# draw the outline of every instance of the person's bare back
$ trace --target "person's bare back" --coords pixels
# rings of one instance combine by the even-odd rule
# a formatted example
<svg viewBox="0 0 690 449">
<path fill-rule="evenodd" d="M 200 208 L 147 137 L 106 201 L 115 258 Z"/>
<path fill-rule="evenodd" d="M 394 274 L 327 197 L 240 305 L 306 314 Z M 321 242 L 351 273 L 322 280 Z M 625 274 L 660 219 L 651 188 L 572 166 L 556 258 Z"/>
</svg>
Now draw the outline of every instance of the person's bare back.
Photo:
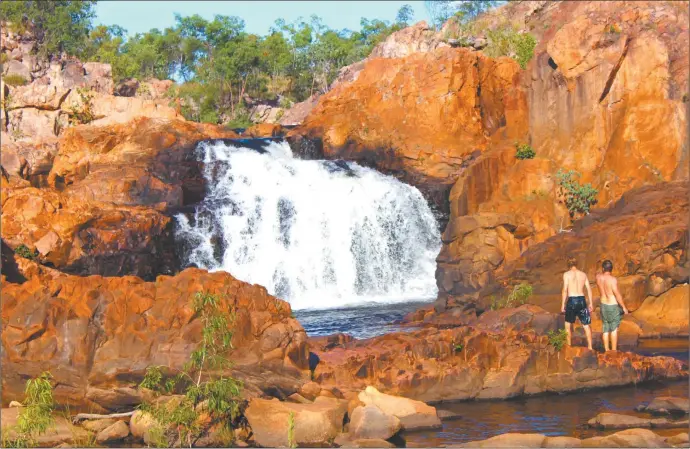
<svg viewBox="0 0 690 449">
<path fill-rule="evenodd" d="M 601 295 L 600 300 L 602 304 L 613 305 L 617 304 L 618 302 L 616 298 L 615 293 L 618 289 L 617 284 L 617 279 L 607 272 L 597 275 L 596 279 L 598 288 Z"/>
<path fill-rule="evenodd" d="M 567 296 L 571 297 L 584 296 L 585 285 L 587 282 L 587 277 L 585 273 L 575 268 L 570 270 L 566 271 L 563 276 L 563 280 L 567 290 Z"/>
</svg>

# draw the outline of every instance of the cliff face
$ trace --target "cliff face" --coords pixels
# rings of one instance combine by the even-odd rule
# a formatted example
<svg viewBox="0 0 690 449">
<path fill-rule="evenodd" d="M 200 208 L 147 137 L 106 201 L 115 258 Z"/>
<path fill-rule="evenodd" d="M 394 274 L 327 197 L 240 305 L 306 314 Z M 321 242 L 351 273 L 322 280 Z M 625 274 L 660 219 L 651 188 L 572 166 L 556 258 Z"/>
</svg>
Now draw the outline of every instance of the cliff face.
<svg viewBox="0 0 690 449">
<path fill-rule="evenodd" d="M 555 176 L 558 169 L 578 171 L 581 183 L 591 182 L 598 191 L 598 207 L 610 207 L 626 192 L 639 186 L 688 179 L 687 111 L 688 53 L 688 4 L 680 2 L 557 2 L 531 1 L 510 3 L 484 18 L 489 28 L 508 18 L 536 37 L 538 43 L 525 71 L 509 58 L 492 59 L 468 48 L 419 48 L 417 52 L 393 59 L 370 58 L 350 77 L 335 85 L 332 91 L 322 97 L 301 128 L 293 132 L 296 141 L 307 137 L 321 145 L 325 157 L 355 159 L 393 174 L 419 187 L 432 201 L 448 209 L 449 216 L 438 261 L 439 308 L 474 302 L 479 291 L 494 284 L 503 266 L 521 258 L 526 250 L 569 228 L 572 224 Z M 527 143 L 537 152 L 533 160 L 516 160 L 514 143 Z M 598 259 L 585 266 L 592 278 Z M 643 220 L 644 208 L 635 213 Z"/>
</svg>

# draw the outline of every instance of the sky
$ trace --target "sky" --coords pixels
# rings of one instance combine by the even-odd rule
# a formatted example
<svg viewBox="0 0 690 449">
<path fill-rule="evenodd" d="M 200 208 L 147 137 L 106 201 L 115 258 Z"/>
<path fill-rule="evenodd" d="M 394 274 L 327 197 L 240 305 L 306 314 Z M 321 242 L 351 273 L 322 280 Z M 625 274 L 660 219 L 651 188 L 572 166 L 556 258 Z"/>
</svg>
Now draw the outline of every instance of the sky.
<svg viewBox="0 0 690 449">
<path fill-rule="evenodd" d="M 245 22 L 245 28 L 247 32 L 263 35 L 267 34 L 277 18 L 283 18 L 289 23 L 300 17 L 308 18 L 313 14 L 320 16 L 329 28 L 359 30 L 360 18 L 387 20 L 393 22 L 400 7 L 405 4 L 410 4 L 415 12 L 413 22 L 428 19 L 423 0 L 392 1 L 266 1 L 123 1 L 103 0 L 98 2 L 95 9 L 97 16 L 95 21 L 97 25 L 119 25 L 127 30 L 129 34 L 148 31 L 152 28 L 164 29 L 174 25 L 174 14 L 178 13 L 184 16 L 198 14 L 207 19 L 212 19 L 215 14 L 241 17 Z"/>
</svg>

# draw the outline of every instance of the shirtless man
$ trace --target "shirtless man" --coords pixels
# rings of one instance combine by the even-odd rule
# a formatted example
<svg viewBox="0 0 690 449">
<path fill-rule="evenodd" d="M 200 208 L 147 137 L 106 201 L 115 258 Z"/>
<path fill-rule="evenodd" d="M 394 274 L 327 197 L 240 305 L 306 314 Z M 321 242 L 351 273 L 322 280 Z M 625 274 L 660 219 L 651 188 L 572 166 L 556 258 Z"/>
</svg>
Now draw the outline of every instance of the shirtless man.
<svg viewBox="0 0 690 449">
<path fill-rule="evenodd" d="M 587 340 L 588 349 L 592 350 L 592 337 L 590 328 L 592 307 L 592 294 L 588 279 L 585 273 L 577 269 L 577 259 L 570 257 L 568 261 L 569 270 L 564 273 L 563 278 L 562 301 L 561 313 L 565 313 L 565 327 L 567 334 L 567 344 L 571 346 L 572 325 L 578 317 L 584 328 Z M 588 295 L 588 303 L 585 302 L 584 291 L 585 287 Z"/>
<path fill-rule="evenodd" d="M 596 276 L 596 279 L 598 288 L 601 295 L 601 315 L 603 326 L 603 341 L 605 351 L 613 350 L 617 351 L 617 331 L 623 314 L 629 313 L 618 290 L 617 279 L 611 274 L 613 267 L 611 260 L 605 260 L 602 265 L 603 273 Z M 609 348 L 609 337 L 610 335 L 611 344 Z"/>
</svg>

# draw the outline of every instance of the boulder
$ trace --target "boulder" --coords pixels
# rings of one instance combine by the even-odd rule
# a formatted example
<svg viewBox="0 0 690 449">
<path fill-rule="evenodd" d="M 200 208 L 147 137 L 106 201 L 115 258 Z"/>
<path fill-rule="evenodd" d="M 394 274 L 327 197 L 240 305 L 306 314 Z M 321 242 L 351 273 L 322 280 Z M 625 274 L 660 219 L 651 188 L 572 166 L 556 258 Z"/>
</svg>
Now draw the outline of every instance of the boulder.
<svg viewBox="0 0 690 449">
<path fill-rule="evenodd" d="M 541 448 L 547 438 L 545 435 L 538 434 L 505 433 L 485 440 L 466 443 L 459 447 L 476 447 L 499 448 L 505 447 L 516 448 Z"/>
<path fill-rule="evenodd" d="M 657 397 L 652 400 L 652 402 L 645 407 L 645 411 L 656 413 L 683 413 L 687 414 L 690 410 L 690 399 L 678 397 L 668 397 Z"/>
<path fill-rule="evenodd" d="M 690 441 L 688 432 L 684 432 L 686 433 L 682 433 L 666 438 L 666 442 L 675 446 L 685 445 L 689 443 Z"/>
<path fill-rule="evenodd" d="M 671 335 L 675 334 L 683 336 L 688 334 L 689 328 L 690 303 L 688 299 L 690 296 L 690 288 L 687 284 L 674 287 L 658 296 L 649 296 L 644 300 L 639 308 L 633 312 L 632 317 L 642 324 L 642 333 L 656 333 L 666 335 Z"/>
<path fill-rule="evenodd" d="M 64 64 L 61 73 L 62 87 L 69 89 L 74 89 L 86 86 L 85 70 L 83 65 L 80 61 L 72 60 L 74 61 L 69 61 Z"/>
<path fill-rule="evenodd" d="M 61 275 L 52 279 L 47 276 L 35 276 L 20 285 L 3 281 L 2 324 L 3 402 L 22 399 L 25 379 L 47 370 L 51 372 L 57 385 L 53 392 L 56 402 L 67 406 L 100 412 L 132 408 L 142 402 L 144 392 L 137 388 L 149 366 L 162 365 L 172 369 L 166 376 L 182 368 L 201 339 L 201 323 L 190 307 L 196 292 L 203 291 L 219 295 L 223 312 L 234 314 L 233 350 L 228 356 L 235 364 L 227 373 L 244 382 L 244 394 L 248 397 L 269 393 L 285 397 L 297 391 L 309 376 L 308 354 L 305 331 L 290 315 L 289 304 L 267 294 L 263 287 L 246 284 L 224 272 L 212 273 L 190 268 L 175 276 L 158 276 L 155 282 L 147 282 L 133 276 L 115 277 Z M 70 341 L 70 345 L 55 345 L 61 341 Z M 142 435 L 132 427 L 132 435 Z"/>
<path fill-rule="evenodd" d="M 116 419 L 108 418 L 103 419 L 99 419 L 87 420 L 83 421 L 80 425 L 85 429 L 91 432 L 98 434 L 102 431 L 110 427 L 118 421 Z M 129 434 L 129 429 L 127 433 Z"/>
<path fill-rule="evenodd" d="M 657 428 L 680 427 L 687 425 L 687 421 L 683 423 L 673 423 L 665 419 L 656 419 L 642 418 L 634 416 L 611 413 L 599 413 L 596 417 L 589 420 L 587 424 L 591 427 L 595 427 L 603 429 L 617 429 L 640 428 Z"/>
<path fill-rule="evenodd" d="M 376 439 L 387 440 L 399 432 L 402 428 L 402 424 L 398 418 L 383 411 L 375 405 L 360 406 L 355 408 L 350 417 L 349 431 L 354 439 Z"/>
<path fill-rule="evenodd" d="M 112 77 L 112 68 L 110 64 L 94 62 L 88 62 L 83 64 L 86 75 L 86 85 L 89 89 L 102 94 L 112 95 L 114 83 Z"/>
<path fill-rule="evenodd" d="M 399 419 L 403 430 L 414 430 L 440 428 L 442 425 L 435 408 L 422 402 L 381 393 L 374 387 L 368 386 L 365 390 L 360 393 L 358 399 L 366 405 L 374 405 L 386 414 L 395 416 Z"/>
<path fill-rule="evenodd" d="M 86 178 L 93 172 L 98 178 L 110 176 L 114 180 L 131 171 L 140 171 L 134 176 L 143 179 L 137 182 L 128 182 L 117 190 L 133 190 L 131 197 L 140 199 L 129 199 L 126 203 L 150 204 L 157 201 L 163 201 L 169 196 L 163 183 L 182 191 L 180 196 L 176 193 L 170 199 L 176 199 L 170 206 L 178 206 L 199 201 L 204 191 L 204 181 L 200 171 L 200 164 L 193 155 L 198 142 L 205 139 L 238 137 L 235 133 L 219 126 L 159 118 L 139 117 L 125 123 L 105 126 L 83 125 L 68 129 L 60 138 L 59 150 L 48 180 L 57 187 L 66 187 Z M 140 187 L 142 181 L 154 189 L 152 199 L 138 192 L 149 192 L 148 187 Z M 111 200 L 101 189 L 96 199 L 103 201 Z M 112 97 L 126 101 L 125 97 Z M 106 171 L 118 174 L 105 175 Z"/>
<path fill-rule="evenodd" d="M 260 123 L 250 127 L 241 134 L 244 136 L 255 138 L 261 138 L 278 137 L 282 135 L 284 131 L 281 125 L 268 123 Z"/>
<path fill-rule="evenodd" d="M 23 86 L 17 86 L 12 89 L 6 109 L 9 111 L 20 108 L 33 108 L 43 110 L 50 110 L 54 111 L 59 109 L 62 103 L 70 92 L 68 88 L 56 85 L 43 85 L 36 82 Z"/>
<path fill-rule="evenodd" d="M 121 81 L 115 86 L 114 91 L 115 96 L 129 97 L 133 97 L 135 96 L 140 85 L 140 82 L 135 78 L 129 78 Z"/>
<path fill-rule="evenodd" d="M 116 421 L 115 423 L 104 429 L 97 434 L 96 439 L 97 443 L 106 444 L 115 442 L 120 441 L 129 436 L 130 432 L 129 426 L 123 421 Z"/>
<path fill-rule="evenodd" d="M 306 398 L 313 401 L 317 397 L 321 391 L 321 387 L 318 383 L 314 382 L 306 382 L 300 389 L 300 394 Z"/>
<path fill-rule="evenodd" d="M 129 431 L 134 439 L 137 441 L 142 441 L 148 444 L 150 440 L 150 433 L 151 429 L 158 425 L 158 424 L 151 414 L 137 409 L 132 416 L 129 423 Z"/>
<path fill-rule="evenodd" d="M 573 437 L 561 436 L 555 437 L 547 437 L 541 446 L 544 448 L 574 448 L 581 447 L 581 440 Z"/>
<path fill-rule="evenodd" d="M 334 440 L 342 431 L 345 408 L 338 400 L 320 397 L 311 404 L 298 404 L 283 402 L 276 400 L 252 399 L 244 414 L 248 421 L 253 433 L 256 443 L 264 447 L 288 447 L 288 431 L 291 418 L 294 426 L 293 442 L 298 445 L 323 446 Z"/>
<path fill-rule="evenodd" d="M 27 82 L 31 82 L 31 72 L 29 68 L 25 64 L 13 59 L 3 64 L 4 75 L 7 77 L 12 75 L 19 76 L 24 78 Z"/>
<path fill-rule="evenodd" d="M 584 439 L 581 442 L 581 447 L 597 448 L 598 447 L 633 448 L 656 448 L 667 447 L 663 438 L 650 430 L 644 429 L 628 429 L 609 435 Z"/>
</svg>

